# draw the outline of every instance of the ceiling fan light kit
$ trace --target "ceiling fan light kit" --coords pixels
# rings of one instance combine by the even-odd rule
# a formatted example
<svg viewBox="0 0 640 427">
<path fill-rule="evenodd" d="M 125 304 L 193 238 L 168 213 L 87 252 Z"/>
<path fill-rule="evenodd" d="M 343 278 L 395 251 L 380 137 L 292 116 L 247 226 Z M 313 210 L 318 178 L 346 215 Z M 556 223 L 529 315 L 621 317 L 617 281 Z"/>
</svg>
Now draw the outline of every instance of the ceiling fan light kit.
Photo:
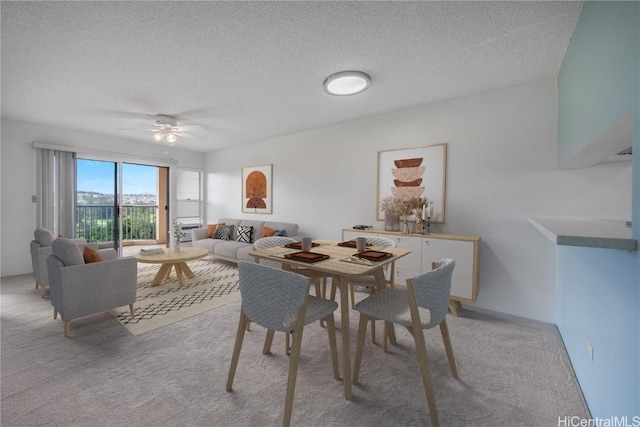
<svg viewBox="0 0 640 427">
<path fill-rule="evenodd" d="M 323 86 L 326 93 L 337 96 L 345 96 L 357 94 L 362 92 L 370 86 L 371 82 L 370 76 L 364 72 L 356 71 L 343 71 L 331 75 L 325 79 Z"/>
</svg>

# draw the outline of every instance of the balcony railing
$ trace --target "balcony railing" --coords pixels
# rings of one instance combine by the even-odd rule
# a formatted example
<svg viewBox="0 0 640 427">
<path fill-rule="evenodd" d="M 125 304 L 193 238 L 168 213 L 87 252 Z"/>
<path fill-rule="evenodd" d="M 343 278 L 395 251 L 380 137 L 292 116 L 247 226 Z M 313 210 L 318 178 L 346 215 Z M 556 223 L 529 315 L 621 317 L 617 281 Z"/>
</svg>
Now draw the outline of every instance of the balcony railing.
<svg viewBox="0 0 640 427">
<path fill-rule="evenodd" d="M 76 215 L 76 236 L 80 238 L 85 238 L 88 242 L 97 243 L 112 242 L 114 226 L 118 226 L 115 218 L 113 205 L 78 205 Z M 122 238 L 124 241 L 131 240 L 154 240 L 157 238 L 156 233 L 157 214 L 158 206 L 130 205 L 122 205 Z"/>
</svg>

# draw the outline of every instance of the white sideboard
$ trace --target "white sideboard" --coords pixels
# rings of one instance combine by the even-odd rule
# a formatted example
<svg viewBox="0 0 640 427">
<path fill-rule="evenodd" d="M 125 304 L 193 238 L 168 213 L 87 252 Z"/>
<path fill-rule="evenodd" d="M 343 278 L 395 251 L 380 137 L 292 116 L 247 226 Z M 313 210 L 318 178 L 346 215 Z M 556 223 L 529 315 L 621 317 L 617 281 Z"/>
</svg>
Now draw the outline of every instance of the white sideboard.
<svg viewBox="0 0 640 427">
<path fill-rule="evenodd" d="M 450 298 L 452 302 L 450 306 L 452 311 L 456 315 L 461 302 L 468 303 L 473 303 L 477 300 L 479 277 L 479 261 L 480 237 L 446 234 L 406 234 L 375 229 L 360 230 L 352 229 L 342 229 L 342 240 L 351 240 L 358 236 L 372 235 L 386 237 L 394 241 L 397 247 L 411 250 L 410 254 L 400 259 L 395 263 L 394 278 L 394 284 L 406 285 L 406 279 L 431 270 L 433 262 L 443 258 L 453 258 L 456 262 L 453 274 Z"/>
</svg>

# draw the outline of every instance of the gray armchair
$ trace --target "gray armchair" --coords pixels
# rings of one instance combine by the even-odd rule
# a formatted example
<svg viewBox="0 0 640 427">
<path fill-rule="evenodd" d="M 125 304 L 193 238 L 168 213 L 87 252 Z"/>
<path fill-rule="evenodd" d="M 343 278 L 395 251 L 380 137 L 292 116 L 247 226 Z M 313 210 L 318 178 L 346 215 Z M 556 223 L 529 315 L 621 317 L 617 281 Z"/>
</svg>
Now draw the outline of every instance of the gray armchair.
<svg viewBox="0 0 640 427">
<path fill-rule="evenodd" d="M 79 246 L 67 239 L 56 239 L 52 244 L 52 254 L 48 256 L 47 261 L 51 303 L 54 307 L 54 320 L 59 313 L 64 323 L 64 336 L 69 337 L 70 320 L 120 307 L 129 304 L 132 317 L 134 313 L 134 303 L 136 299 L 137 269 L 137 262 L 135 258 L 117 258 L 116 250 L 110 249 L 98 251 L 104 261 L 85 264 L 83 256 Z"/>
<path fill-rule="evenodd" d="M 49 283 L 47 265 L 47 258 L 52 252 L 52 244 L 55 239 L 52 233 L 47 229 L 43 228 L 39 228 L 34 231 L 34 239 L 30 243 L 30 250 L 32 262 L 33 274 L 36 281 L 35 288 L 40 288 L 40 294 L 43 299 L 46 294 L 46 289 Z M 86 245 L 97 250 L 97 244 L 87 244 L 85 238 L 79 238 L 75 239 L 68 239 L 78 245 Z"/>
</svg>

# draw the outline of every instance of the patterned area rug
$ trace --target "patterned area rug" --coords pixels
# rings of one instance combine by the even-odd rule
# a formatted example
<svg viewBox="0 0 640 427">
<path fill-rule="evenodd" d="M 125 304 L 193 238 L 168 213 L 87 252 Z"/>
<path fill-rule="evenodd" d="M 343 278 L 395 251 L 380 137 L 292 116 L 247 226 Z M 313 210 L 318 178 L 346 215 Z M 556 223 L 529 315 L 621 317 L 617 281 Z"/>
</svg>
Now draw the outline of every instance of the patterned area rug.
<svg viewBox="0 0 640 427">
<path fill-rule="evenodd" d="M 185 285 L 180 287 L 173 269 L 170 278 L 163 280 L 161 284 L 155 287 L 150 286 L 160 266 L 155 264 L 138 264 L 138 277 L 137 296 L 135 306 L 135 316 L 131 317 L 128 306 L 109 311 L 123 327 L 129 330 L 133 335 L 138 335 L 184 319 L 240 299 L 240 294 L 238 290 L 238 278 L 237 269 L 234 265 L 220 263 L 204 259 L 188 261 L 188 266 L 196 276 L 190 279 L 185 277 Z"/>
</svg>

